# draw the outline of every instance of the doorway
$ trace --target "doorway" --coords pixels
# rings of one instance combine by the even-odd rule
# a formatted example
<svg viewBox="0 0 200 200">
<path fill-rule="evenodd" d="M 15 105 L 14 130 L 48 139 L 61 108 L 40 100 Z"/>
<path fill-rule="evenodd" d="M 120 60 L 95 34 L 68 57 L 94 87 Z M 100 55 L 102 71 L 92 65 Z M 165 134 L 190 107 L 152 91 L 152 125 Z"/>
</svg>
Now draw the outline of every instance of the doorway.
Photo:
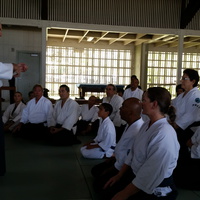
<svg viewBox="0 0 200 200">
<path fill-rule="evenodd" d="M 35 84 L 40 84 L 41 76 L 40 72 L 40 68 L 41 62 L 40 63 L 41 58 L 39 57 L 41 57 L 40 53 L 26 52 L 18 52 L 17 55 L 17 62 L 20 63 L 24 63 L 28 66 L 28 70 L 24 73 L 21 73 L 21 76 L 16 78 L 16 90 L 21 92 L 23 94 L 23 98 L 26 103 L 29 99 L 28 98 L 28 94 L 32 89 Z"/>
</svg>

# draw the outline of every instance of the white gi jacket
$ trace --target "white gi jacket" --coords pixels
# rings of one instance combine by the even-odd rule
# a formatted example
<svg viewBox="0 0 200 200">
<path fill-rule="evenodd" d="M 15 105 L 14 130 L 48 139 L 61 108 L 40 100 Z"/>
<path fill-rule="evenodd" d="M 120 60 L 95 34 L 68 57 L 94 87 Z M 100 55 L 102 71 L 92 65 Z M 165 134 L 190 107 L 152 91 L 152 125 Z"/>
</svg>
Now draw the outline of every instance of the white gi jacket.
<svg viewBox="0 0 200 200">
<path fill-rule="evenodd" d="M 57 124 L 61 124 L 63 128 L 67 129 L 68 130 L 72 130 L 73 126 L 77 123 L 79 115 L 79 104 L 75 101 L 70 98 L 69 97 L 61 108 L 62 100 L 58 100 L 55 105 L 53 112 L 53 116 L 51 124 L 51 126 L 55 126 Z"/>
<path fill-rule="evenodd" d="M 114 152 L 116 160 L 115 164 L 114 165 L 117 170 L 120 170 L 124 163 L 126 158 L 128 155 L 137 135 L 140 129 L 144 122 L 142 118 L 140 118 L 140 119 L 136 121 L 129 127 L 127 125 L 120 139 L 117 144 Z"/>
<path fill-rule="evenodd" d="M 131 88 L 129 88 L 125 90 L 123 95 L 123 99 L 125 100 L 132 97 L 139 98 L 137 99 L 142 100 L 143 90 L 142 90 L 138 88 L 135 89 L 137 90 L 132 91 Z"/>
<path fill-rule="evenodd" d="M 149 121 L 145 122 L 141 128 L 137 136 L 130 152 L 125 162 L 128 165 L 132 167 L 133 173 L 137 176 L 133 179 L 132 183 L 137 187 L 145 192 L 149 194 L 153 193 L 155 188 L 166 178 L 170 177 L 172 175 L 173 171 L 176 166 L 180 147 L 175 130 L 173 128 L 168 122 L 166 118 L 163 118 L 153 123 L 149 128 Z"/>
<path fill-rule="evenodd" d="M 191 139 L 193 144 L 191 148 L 191 158 L 198 159 L 200 159 L 200 127 L 198 127 L 198 128 L 195 132 Z"/>
<path fill-rule="evenodd" d="M 112 122 L 108 116 L 107 118 L 103 120 L 99 127 L 97 135 L 94 140 L 100 147 L 104 150 L 106 157 L 111 157 L 113 155 L 114 149 L 116 145 L 116 135 L 115 128 Z"/>
<path fill-rule="evenodd" d="M 120 124 L 125 124 L 123 120 L 121 119 L 120 112 L 120 107 L 121 107 L 124 100 L 123 99 L 123 98 L 117 95 L 113 95 L 113 96 L 110 101 L 108 97 L 104 97 L 102 103 L 108 103 L 112 105 L 113 109 L 113 110 L 110 116 L 109 116 L 110 118 L 113 122 L 115 126 L 119 127 L 122 125 Z"/>
<path fill-rule="evenodd" d="M 35 98 L 34 98 L 29 101 L 28 100 L 27 106 L 23 109 L 22 116 L 20 122 L 24 123 L 24 124 L 29 122 L 32 123 L 36 123 L 34 124 L 40 123 L 47 122 L 47 126 L 49 127 L 52 120 L 52 116 L 53 108 L 51 101 L 43 96 L 42 96 L 36 104 L 36 102 Z"/>
<path fill-rule="evenodd" d="M 9 79 L 7 80 L 12 79 L 13 73 L 13 65 L 9 63 L 4 63 L 0 62 L 0 79 L 2 79 Z M 1 80 L 0 80 L 0 88 L 3 84 Z"/>
<path fill-rule="evenodd" d="M 15 103 L 12 104 L 8 106 L 4 113 L 3 114 L 2 119 L 3 123 L 5 123 L 9 120 L 11 120 L 15 122 L 19 122 L 21 118 L 22 113 L 23 109 L 27 106 L 22 102 L 20 102 L 15 110 L 13 114 L 12 113 L 13 110 L 15 106 Z"/>
<path fill-rule="evenodd" d="M 104 156 L 109 157 L 113 156 L 114 148 L 116 145 L 116 135 L 115 128 L 112 121 L 111 121 L 109 117 L 108 117 L 102 121 L 103 120 L 101 120 L 97 135 L 94 140 L 94 143 L 90 143 L 92 144 L 90 145 L 97 144 L 101 147 L 97 148 L 89 149 L 86 149 L 86 146 L 81 147 L 81 149 L 80 150 L 83 156 L 83 157 L 87 158 L 96 159 L 102 159 Z"/>
<path fill-rule="evenodd" d="M 178 126 L 184 130 L 190 125 L 195 122 L 198 121 L 200 121 L 200 92 L 198 88 L 196 87 L 195 87 L 187 93 L 183 98 L 183 94 L 185 93 L 182 93 L 172 101 L 172 105 L 176 108 L 176 117 L 175 121 Z"/>
<path fill-rule="evenodd" d="M 99 108 L 96 106 L 95 105 L 93 106 L 89 109 L 89 108 L 88 104 L 83 104 L 80 109 L 80 113 L 81 119 L 82 120 L 93 122 L 97 119 L 98 119 L 98 112 Z"/>
</svg>

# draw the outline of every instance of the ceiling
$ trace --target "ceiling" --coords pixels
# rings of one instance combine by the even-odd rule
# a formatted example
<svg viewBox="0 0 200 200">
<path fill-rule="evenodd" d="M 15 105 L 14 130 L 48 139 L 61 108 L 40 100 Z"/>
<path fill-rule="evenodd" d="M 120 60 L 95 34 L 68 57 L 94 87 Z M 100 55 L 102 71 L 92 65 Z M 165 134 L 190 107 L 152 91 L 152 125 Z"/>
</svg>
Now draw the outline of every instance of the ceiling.
<svg viewBox="0 0 200 200">
<path fill-rule="evenodd" d="M 78 43 L 85 42 L 89 42 L 95 44 L 97 44 L 102 41 L 107 42 L 108 45 L 112 45 L 114 43 L 120 43 L 124 45 L 126 45 L 131 44 L 136 46 L 145 43 L 153 44 L 156 47 L 162 46 L 173 47 L 177 47 L 178 45 L 178 36 L 176 35 L 162 34 L 145 34 L 141 33 L 121 32 L 99 31 L 88 30 L 84 30 L 59 28 L 48 28 L 47 33 L 47 41 L 51 38 L 56 38 L 62 40 L 63 42 L 68 39 L 75 39 Z M 184 37 L 184 48 L 189 48 L 193 47 L 200 48 L 200 36 L 189 36 L 189 35 Z"/>
</svg>

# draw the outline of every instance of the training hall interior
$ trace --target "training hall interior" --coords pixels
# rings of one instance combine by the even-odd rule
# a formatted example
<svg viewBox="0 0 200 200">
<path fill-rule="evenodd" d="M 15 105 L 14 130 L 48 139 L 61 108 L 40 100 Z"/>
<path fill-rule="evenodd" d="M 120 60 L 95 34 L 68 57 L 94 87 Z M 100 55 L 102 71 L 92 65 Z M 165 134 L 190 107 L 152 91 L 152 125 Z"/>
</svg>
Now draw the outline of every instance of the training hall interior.
<svg viewBox="0 0 200 200">
<path fill-rule="evenodd" d="M 0 61 L 6 63 L 24 63 L 28 64 L 28 70 L 19 77 L 9 80 L 3 80 L 3 85 L 0 89 L 0 107 L 2 114 L 12 101 L 14 91 L 21 91 L 24 102 L 28 101 L 28 94 L 35 84 L 40 84 L 48 90 L 47 95 L 53 102 L 59 99 L 58 89 L 60 85 L 65 84 L 70 87 L 70 97 L 77 101 L 80 105 L 86 103 L 91 94 L 101 99 L 105 96 L 105 85 L 110 84 L 118 85 L 123 88 L 130 84 L 130 78 L 133 74 L 137 76 L 142 90 L 155 86 L 164 87 L 170 91 L 173 99 L 176 95 L 176 85 L 180 84 L 180 79 L 184 69 L 191 68 L 200 72 L 200 1 L 194 0 L 81 0 L 1 0 L 0 9 L 0 22 L 2 26 L 2 36 L 0 40 Z M 6 174 L 0 177 L 0 200 L 26 200 L 52 200 L 56 199 L 65 200 L 91 200 L 99 199 L 93 190 L 92 184 L 93 180 L 90 171 L 95 164 L 102 162 L 102 160 L 92 160 L 84 159 L 80 153 L 80 146 L 95 135 L 83 136 L 78 136 L 82 143 L 65 147 L 52 147 L 38 142 L 26 141 L 22 139 L 16 139 L 9 135 L 5 135 L 6 170 Z M 200 200 L 200 191 L 186 190 L 179 188 L 178 200 Z"/>
</svg>

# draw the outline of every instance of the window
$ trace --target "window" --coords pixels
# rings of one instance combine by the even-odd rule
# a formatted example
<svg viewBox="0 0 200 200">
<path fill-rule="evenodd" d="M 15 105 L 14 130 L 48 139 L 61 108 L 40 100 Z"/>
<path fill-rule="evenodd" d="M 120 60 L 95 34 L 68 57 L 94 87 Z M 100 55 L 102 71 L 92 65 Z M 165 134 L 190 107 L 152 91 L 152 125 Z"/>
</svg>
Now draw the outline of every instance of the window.
<svg viewBox="0 0 200 200">
<path fill-rule="evenodd" d="M 182 57 L 182 61 L 183 65 L 182 63 L 183 68 L 182 71 L 187 68 L 191 68 L 197 70 L 200 76 L 200 53 L 184 53 Z"/>
<path fill-rule="evenodd" d="M 131 70 L 131 50 L 100 49 L 88 48 L 78 49 L 72 47 L 65 47 L 47 46 L 46 57 L 46 85 L 45 87 L 49 89 L 49 96 L 56 99 L 59 98 L 58 93 L 59 86 L 62 84 L 67 84 L 70 89 L 70 97 L 79 97 L 79 92 L 76 84 L 84 83 L 89 84 L 126 84 L 130 82 Z M 91 93 L 94 95 L 98 96 L 102 98 L 104 94 Z M 86 98 L 92 94 L 87 93 Z"/>
<path fill-rule="evenodd" d="M 148 54 L 148 62 L 147 81 L 147 88 L 150 87 L 155 87 L 157 86 L 164 87 L 169 90 L 171 94 L 175 96 L 176 91 L 175 90 L 176 86 L 177 62 L 177 52 L 165 52 L 149 51 Z"/>
<path fill-rule="evenodd" d="M 176 95 L 176 85 L 180 83 L 176 83 L 177 69 L 177 64 L 178 56 L 177 52 L 165 52 L 149 51 L 148 54 L 148 61 L 147 82 L 147 88 L 157 86 L 164 87 L 169 90 L 172 95 L 173 99 Z M 182 62 L 182 71 L 187 68 L 192 68 L 196 70 L 200 73 L 200 53 L 183 53 Z"/>
</svg>

